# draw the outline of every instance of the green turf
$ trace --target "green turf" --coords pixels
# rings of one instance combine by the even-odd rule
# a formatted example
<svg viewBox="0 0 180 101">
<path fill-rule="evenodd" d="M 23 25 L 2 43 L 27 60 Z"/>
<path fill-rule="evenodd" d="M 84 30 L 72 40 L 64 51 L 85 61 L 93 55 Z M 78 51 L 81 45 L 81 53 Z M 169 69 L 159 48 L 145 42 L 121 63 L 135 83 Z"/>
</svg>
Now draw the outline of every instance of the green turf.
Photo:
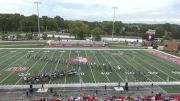
<svg viewBox="0 0 180 101">
<path fill-rule="evenodd" d="M 180 93 L 180 86 L 178 85 L 173 85 L 175 86 L 171 85 L 169 86 L 159 86 L 166 91 L 168 93 Z"/>
<path fill-rule="evenodd" d="M 147 47 L 135 46 L 121 45 L 109 45 L 108 47 L 112 49 L 147 49 Z"/>
<path fill-rule="evenodd" d="M 59 70 L 68 70 L 74 68 L 75 70 L 80 72 L 80 75 L 68 76 L 52 80 L 44 83 L 56 84 L 56 83 L 60 84 L 69 83 L 80 83 L 80 77 L 84 83 L 100 83 L 117 82 L 121 81 L 122 82 L 128 81 L 133 82 L 146 82 L 157 81 L 159 82 L 166 81 L 167 77 L 169 78 L 169 81 L 180 81 L 180 74 L 172 74 L 172 71 L 180 72 L 180 65 L 151 54 L 146 51 L 148 50 L 77 50 L 59 50 L 29 49 L 0 49 L 0 80 L 1 84 L 25 84 L 22 79 L 17 75 L 20 73 L 30 73 L 31 75 L 35 75 L 43 73 L 52 72 Z M 87 57 L 91 63 L 96 63 L 96 66 L 92 66 L 87 64 L 82 64 L 80 65 L 76 64 L 72 65 L 67 63 L 50 62 L 46 62 L 38 60 L 38 61 L 33 60 L 26 57 L 29 51 L 35 51 L 30 54 L 37 54 L 40 56 L 47 56 L 50 58 L 58 58 L 59 61 L 65 61 L 70 58 L 75 57 Z M 24 71 L 15 72 L 7 71 L 7 69 L 14 66 L 28 67 L 30 68 Z M 102 65 L 104 64 L 108 64 L 113 67 L 112 72 L 103 68 L 101 69 L 97 67 L 98 65 Z M 158 74 L 151 75 L 147 72 L 158 72 Z M 118 65 L 122 69 L 118 70 Z"/>
<path fill-rule="evenodd" d="M 165 52 L 176 56 L 180 57 L 180 53 L 176 52 L 178 51 L 170 50 L 162 50 Z"/>
<path fill-rule="evenodd" d="M 36 41 L 0 41 L 0 48 L 41 48 L 45 46 L 45 41 L 38 41 L 34 40 Z"/>
</svg>

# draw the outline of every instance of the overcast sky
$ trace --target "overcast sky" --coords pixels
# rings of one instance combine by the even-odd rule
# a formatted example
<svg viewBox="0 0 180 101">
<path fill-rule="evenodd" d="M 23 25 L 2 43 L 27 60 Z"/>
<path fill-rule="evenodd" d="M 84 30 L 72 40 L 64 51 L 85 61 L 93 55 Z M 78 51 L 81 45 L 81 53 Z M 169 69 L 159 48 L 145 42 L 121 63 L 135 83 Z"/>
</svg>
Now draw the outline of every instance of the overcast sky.
<svg viewBox="0 0 180 101">
<path fill-rule="evenodd" d="M 57 15 L 62 17 L 66 20 L 77 20 L 98 21 L 109 21 L 113 19 L 113 11 L 112 7 L 115 6 L 119 8 L 116 11 L 116 20 L 123 21 L 123 22 L 150 23 L 168 23 L 166 22 L 180 24 L 180 0 L 38 0 L 42 3 L 39 6 L 40 12 L 40 16 L 48 16 L 53 17 Z M 35 14 L 37 13 L 36 9 L 36 5 L 34 4 L 34 0 L 0 0 L 0 13 L 19 13 L 25 15 L 30 15 Z"/>
</svg>

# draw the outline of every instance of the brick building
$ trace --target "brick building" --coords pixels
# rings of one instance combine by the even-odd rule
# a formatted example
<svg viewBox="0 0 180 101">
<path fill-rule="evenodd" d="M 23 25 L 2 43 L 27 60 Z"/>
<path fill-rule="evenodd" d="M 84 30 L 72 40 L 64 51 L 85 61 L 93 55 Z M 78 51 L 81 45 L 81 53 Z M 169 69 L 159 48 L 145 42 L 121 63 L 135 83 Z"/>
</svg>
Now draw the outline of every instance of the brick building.
<svg viewBox="0 0 180 101">
<path fill-rule="evenodd" d="M 175 39 L 171 40 L 165 40 L 164 43 L 164 50 L 173 50 L 180 51 L 180 40 L 176 40 Z"/>
</svg>

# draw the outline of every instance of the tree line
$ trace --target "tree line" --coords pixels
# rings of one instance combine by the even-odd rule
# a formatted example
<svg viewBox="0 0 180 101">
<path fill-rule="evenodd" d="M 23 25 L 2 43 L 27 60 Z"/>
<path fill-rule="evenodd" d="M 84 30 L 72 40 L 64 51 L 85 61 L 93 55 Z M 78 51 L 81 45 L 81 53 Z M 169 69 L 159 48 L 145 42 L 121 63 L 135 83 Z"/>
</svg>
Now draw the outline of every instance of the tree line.
<svg viewBox="0 0 180 101">
<path fill-rule="evenodd" d="M 90 36 L 94 36 L 96 40 L 100 40 L 100 35 L 111 35 L 112 33 L 112 21 L 93 22 L 83 21 L 77 21 L 65 20 L 61 17 L 60 16 L 50 17 L 46 16 L 42 16 L 41 18 L 40 16 L 40 28 L 41 32 L 49 31 L 53 31 L 60 32 L 58 31 L 70 33 L 76 37 L 78 39 L 84 39 L 84 37 Z M 115 30 L 114 35 L 121 35 L 140 36 L 144 38 L 146 37 L 146 32 L 148 29 L 152 29 L 156 30 L 156 36 L 154 37 L 161 38 L 165 36 L 169 36 L 171 38 L 173 38 L 180 39 L 180 25 L 174 24 L 164 23 L 166 24 L 149 24 L 133 23 L 129 24 L 123 23 L 120 21 L 116 21 L 115 24 Z M 10 32 L 20 33 L 23 32 L 30 33 L 34 32 L 38 32 L 38 26 L 37 22 L 38 18 L 37 15 L 26 16 L 19 14 L 0 14 L 0 34 L 7 34 Z M 168 31 L 170 34 L 166 35 Z M 31 37 L 33 36 L 28 36 Z"/>
</svg>

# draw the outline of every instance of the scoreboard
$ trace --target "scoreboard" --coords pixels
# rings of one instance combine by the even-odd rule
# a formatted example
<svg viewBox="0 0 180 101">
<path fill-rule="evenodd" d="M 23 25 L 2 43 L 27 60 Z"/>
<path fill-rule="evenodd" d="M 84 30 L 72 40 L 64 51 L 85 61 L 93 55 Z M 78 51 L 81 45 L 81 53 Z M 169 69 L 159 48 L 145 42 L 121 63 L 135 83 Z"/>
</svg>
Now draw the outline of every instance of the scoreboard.
<svg viewBox="0 0 180 101">
<path fill-rule="evenodd" d="M 150 41 L 154 40 L 155 36 L 155 34 L 156 30 L 150 30 L 150 28 L 147 32 L 146 30 L 147 40 Z"/>
</svg>

